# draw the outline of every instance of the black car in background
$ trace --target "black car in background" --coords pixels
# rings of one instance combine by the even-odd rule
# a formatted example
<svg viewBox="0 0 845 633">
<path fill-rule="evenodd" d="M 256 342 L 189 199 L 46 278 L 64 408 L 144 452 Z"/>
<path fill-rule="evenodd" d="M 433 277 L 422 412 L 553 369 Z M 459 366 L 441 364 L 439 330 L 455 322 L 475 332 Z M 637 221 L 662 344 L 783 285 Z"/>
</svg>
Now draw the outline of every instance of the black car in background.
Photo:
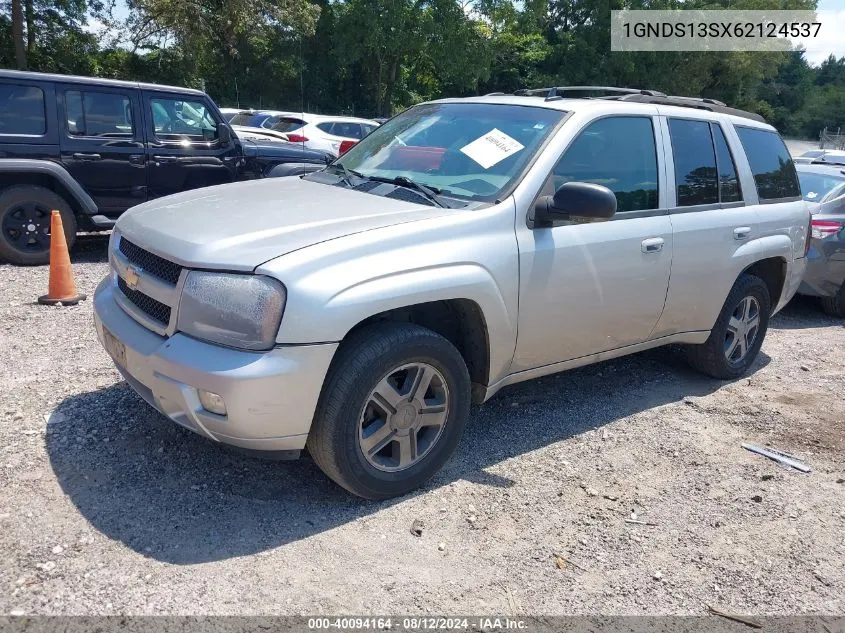
<svg viewBox="0 0 845 633">
<path fill-rule="evenodd" d="M 807 257 L 807 268 L 798 293 L 819 297 L 824 311 L 834 316 L 845 317 L 845 165 L 817 164 L 797 164 L 796 166 L 804 199 L 811 204 L 812 222 L 812 238 Z"/>
<path fill-rule="evenodd" d="M 195 188 L 248 179 L 301 174 L 322 169 L 332 158 L 326 153 L 287 143 L 238 139 L 210 97 L 199 90 L 105 79 L 0 70 L 0 259 L 19 264 L 43 264 L 49 260 L 50 210 L 60 210 L 69 246 L 73 244 L 77 231 L 108 230 L 123 211 L 146 200 Z"/>
</svg>

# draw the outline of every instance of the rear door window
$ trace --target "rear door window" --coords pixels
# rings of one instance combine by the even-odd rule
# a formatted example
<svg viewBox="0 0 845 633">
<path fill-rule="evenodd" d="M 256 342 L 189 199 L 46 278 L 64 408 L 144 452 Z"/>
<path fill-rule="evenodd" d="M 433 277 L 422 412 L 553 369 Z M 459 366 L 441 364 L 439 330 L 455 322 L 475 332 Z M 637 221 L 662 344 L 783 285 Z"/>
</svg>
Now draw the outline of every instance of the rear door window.
<svg viewBox="0 0 845 633">
<path fill-rule="evenodd" d="M 44 93 L 39 87 L 4 83 L 0 87 L 0 135 L 42 135 L 46 133 L 46 118 Z"/>
<path fill-rule="evenodd" d="M 134 138 L 134 129 L 130 98 L 126 95 L 115 93 L 103 93 L 84 91 L 70 90 L 65 92 L 65 109 L 68 133 L 72 136 L 116 138 Z"/>
<path fill-rule="evenodd" d="M 801 193 L 796 171 L 793 162 L 783 141 L 777 133 L 772 131 L 741 126 L 736 126 L 736 130 L 748 159 L 755 182 L 760 200 L 774 200 L 800 197 Z"/>
<path fill-rule="evenodd" d="M 724 203 L 742 201 L 742 195 L 733 158 L 729 148 L 723 131 L 720 125 L 711 122 L 711 129 L 713 136 L 713 140 L 716 151 L 717 165 L 719 177 L 719 188 L 720 202 Z"/>
<path fill-rule="evenodd" d="M 716 159 L 709 123 L 704 121 L 681 119 L 668 119 L 673 153 L 677 199 L 677 205 L 681 207 L 699 205 L 714 204 L 719 202 Z"/>
</svg>

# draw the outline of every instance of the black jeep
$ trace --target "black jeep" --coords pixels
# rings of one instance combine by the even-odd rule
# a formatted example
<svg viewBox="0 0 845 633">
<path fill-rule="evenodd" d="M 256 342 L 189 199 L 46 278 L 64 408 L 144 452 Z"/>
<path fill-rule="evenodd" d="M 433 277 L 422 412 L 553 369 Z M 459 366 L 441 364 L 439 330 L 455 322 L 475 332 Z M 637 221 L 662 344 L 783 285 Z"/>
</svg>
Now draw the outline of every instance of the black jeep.
<svg viewBox="0 0 845 633">
<path fill-rule="evenodd" d="M 123 211 L 146 200 L 204 186 L 256 178 L 302 174 L 321 169 L 331 160 L 328 154 L 284 142 L 239 140 L 209 96 L 199 90 L 93 78 L 0 70 L 0 258 L 19 264 L 43 264 L 49 260 L 50 210 L 60 210 L 69 246 L 74 243 L 77 231 L 108 230 Z"/>
</svg>

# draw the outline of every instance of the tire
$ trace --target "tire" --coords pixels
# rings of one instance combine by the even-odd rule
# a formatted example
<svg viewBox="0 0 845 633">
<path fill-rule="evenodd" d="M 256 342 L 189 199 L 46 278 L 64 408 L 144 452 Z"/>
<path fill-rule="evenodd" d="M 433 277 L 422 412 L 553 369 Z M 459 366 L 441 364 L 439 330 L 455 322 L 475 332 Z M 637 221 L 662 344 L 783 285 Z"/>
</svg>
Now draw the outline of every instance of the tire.
<svg viewBox="0 0 845 633">
<path fill-rule="evenodd" d="M 771 312 L 771 302 L 767 285 L 758 277 L 743 273 L 734 285 L 726 300 L 714 326 L 706 342 L 699 345 L 691 345 L 687 347 L 687 358 L 693 368 L 716 379 L 729 380 L 738 378 L 744 374 L 755 360 L 765 338 Z M 757 325 L 750 345 L 746 344 L 744 354 L 740 355 L 743 340 L 748 341 L 747 337 L 738 336 L 732 333 L 736 322 L 731 318 L 742 314 L 743 305 L 749 307 L 749 314 L 753 315 L 756 304 Z M 752 334 L 752 330 L 748 329 L 747 334 Z M 753 323 L 753 316 L 748 319 Z M 731 347 L 735 341 L 737 346 Z M 729 359 L 729 349 L 732 355 Z"/>
<path fill-rule="evenodd" d="M 29 265 L 49 264 L 50 228 L 51 209 L 60 211 L 68 248 L 72 247 L 76 239 L 77 222 L 70 205 L 60 196 L 45 187 L 30 185 L 8 187 L 0 193 L 0 257 L 14 264 Z M 30 232 L 25 231 L 30 225 L 35 229 Z"/>
<path fill-rule="evenodd" d="M 841 318 L 845 318 L 845 283 L 843 283 L 837 294 L 831 297 L 821 297 L 820 301 L 822 309 L 828 315 Z"/>
<path fill-rule="evenodd" d="M 470 407 L 470 380 L 465 362 L 456 348 L 443 337 L 430 330 L 413 324 L 383 323 L 364 328 L 342 344 L 326 378 L 307 444 L 309 452 L 316 463 L 326 475 L 350 492 L 366 499 L 379 500 L 403 495 L 417 488 L 437 472 L 455 451 L 468 418 Z M 420 418 L 415 403 L 425 402 L 423 413 L 435 411 L 445 404 L 445 411 L 427 414 L 426 421 L 440 420 L 439 426 L 428 425 L 414 429 Z M 427 376 L 429 388 L 410 402 L 416 376 Z M 411 453 L 405 450 L 413 434 L 418 457 L 415 461 L 401 461 Z M 373 392 L 378 388 L 389 397 L 380 399 Z M 386 400 L 391 400 L 396 406 L 386 406 Z"/>
</svg>

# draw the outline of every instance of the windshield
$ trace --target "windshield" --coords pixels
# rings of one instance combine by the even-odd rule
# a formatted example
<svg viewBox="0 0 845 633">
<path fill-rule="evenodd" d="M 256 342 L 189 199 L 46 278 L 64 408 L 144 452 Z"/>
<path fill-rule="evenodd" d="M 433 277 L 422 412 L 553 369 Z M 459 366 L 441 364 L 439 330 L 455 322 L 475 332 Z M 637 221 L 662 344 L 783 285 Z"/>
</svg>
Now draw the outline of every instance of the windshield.
<svg viewBox="0 0 845 633">
<path fill-rule="evenodd" d="M 373 131 L 339 159 L 345 168 L 367 177 L 392 178 L 402 176 L 438 190 L 444 195 L 477 200 L 493 201 L 511 187 L 550 133 L 565 115 L 565 111 L 527 106 L 462 102 L 425 104 L 411 108 Z"/>
<path fill-rule="evenodd" d="M 845 175 L 840 176 L 831 174 L 804 172 L 799 172 L 798 175 L 804 200 L 814 202 L 821 202 L 826 199 L 837 197 L 845 192 Z"/>
</svg>

